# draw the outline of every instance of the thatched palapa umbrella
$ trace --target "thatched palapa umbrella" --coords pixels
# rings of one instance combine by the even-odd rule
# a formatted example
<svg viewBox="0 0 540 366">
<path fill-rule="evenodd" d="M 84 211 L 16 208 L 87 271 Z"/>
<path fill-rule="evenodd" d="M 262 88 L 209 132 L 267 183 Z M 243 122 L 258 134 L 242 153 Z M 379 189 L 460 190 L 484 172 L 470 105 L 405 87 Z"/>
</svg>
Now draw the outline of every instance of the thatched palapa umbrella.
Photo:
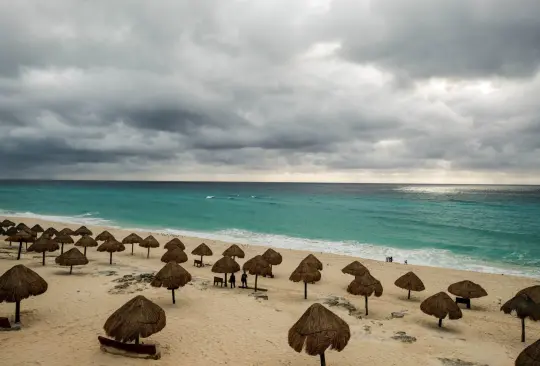
<svg viewBox="0 0 540 366">
<path fill-rule="evenodd" d="M 271 274 L 271 269 L 269 264 L 264 259 L 261 255 L 258 255 L 253 258 L 245 262 L 242 268 L 244 272 L 247 272 L 252 275 L 255 275 L 255 284 L 254 291 L 257 292 L 257 284 L 258 276 L 261 275 L 263 276 Z"/>
<path fill-rule="evenodd" d="M 238 245 L 234 244 L 232 245 L 224 251 L 222 255 L 225 256 L 232 257 L 230 258 L 235 259 L 235 257 L 242 258 L 246 257 L 244 252 Z"/>
<path fill-rule="evenodd" d="M 162 330 L 166 324 L 166 318 L 165 311 L 156 304 L 141 295 L 139 295 L 129 301 L 113 313 L 107 320 L 104 326 L 105 333 L 118 341 L 125 342 L 135 341 L 135 344 L 139 345 L 139 338 L 145 338 Z"/>
<path fill-rule="evenodd" d="M 535 285 L 523 289 L 519 291 L 516 295 L 526 294 L 529 298 L 533 300 L 535 303 L 540 304 L 540 285 Z"/>
<path fill-rule="evenodd" d="M 22 243 L 24 242 L 26 243 L 35 241 L 34 240 L 34 238 L 27 232 L 23 230 L 17 233 L 6 238 L 6 241 L 13 242 L 19 242 L 19 246 L 18 251 L 17 260 L 20 260 L 22 248 Z"/>
<path fill-rule="evenodd" d="M 325 352 L 328 348 L 336 350 L 339 352 L 345 348 L 350 338 L 350 329 L 347 323 L 342 319 L 319 303 L 315 303 L 309 307 L 306 311 L 288 332 L 288 344 L 297 352 L 301 352 L 304 347 L 307 354 L 314 356 L 319 354 L 321 366 L 326 366 L 325 356 Z"/>
<path fill-rule="evenodd" d="M 49 235 L 47 236 L 51 237 L 55 235 L 59 233 L 58 232 L 55 228 L 52 227 L 50 227 L 44 231 L 44 234 Z"/>
<path fill-rule="evenodd" d="M 72 248 L 59 256 L 55 258 L 55 262 L 60 265 L 65 266 L 70 266 L 70 274 L 72 274 L 72 269 L 74 265 L 84 265 L 88 264 L 88 260 L 84 254 L 80 252 L 78 248 Z"/>
<path fill-rule="evenodd" d="M 172 291 L 172 301 L 175 305 L 175 289 L 182 287 L 192 280 L 191 274 L 176 262 L 169 262 L 157 273 L 151 283 L 151 286 L 156 287 L 164 287 Z"/>
<path fill-rule="evenodd" d="M 115 239 L 113 235 L 107 231 L 104 231 L 97 236 L 96 236 L 95 240 L 98 241 L 105 241 L 113 239 Z"/>
<path fill-rule="evenodd" d="M 274 277 L 272 270 L 274 265 L 280 265 L 282 262 L 282 257 L 280 253 L 271 248 L 268 248 L 262 255 L 263 259 L 270 265 L 270 277 Z"/>
<path fill-rule="evenodd" d="M 174 247 L 178 247 L 183 250 L 185 250 L 185 246 L 183 242 L 178 238 L 174 238 L 165 244 L 164 249 L 169 250 L 174 249 Z"/>
<path fill-rule="evenodd" d="M 224 256 L 215 263 L 212 267 L 211 272 L 217 273 L 224 274 L 224 282 L 226 288 L 227 286 L 227 273 L 235 273 L 240 271 L 240 266 L 235 260 L 228 256 Z"/>
<path fill-rule="evenodd" d="M 20 231 L 23 230 L 30 231 L 30 229 L 26 224 L 21 222 L 22 223 L 19 223 L 16 227 L 16 229 Z"/>
<path fill-rule="evenodd" d="M 84 226 L 82 226 L 76 230 L 73 235 L 76 236 L 89 236 L 93 234 L 91 230 L 90 230 Z"/>
<path fill-rule="evenodd" d="M 147 248 L 148 250 L 147 254 L 147 258 L 149 258 L 150 250 L 150 248 L 155 248 L 159 247 L 160 244 L 159 243 L 152 235 L 150 235 L 144 239 L 139 245 L 144 248 Z"/>
<path fill-rule="evenodd" d="M 323 267 L 323 265 L 321 261 L 316 258 L 313 254 L 309 254 L 308 256 L 301 261 L 307 263 L 310 265 L 314 266 L 317 270 L 322 271 Z"/>
<path fill-rule="evenodd" d="M 178 263 L 182 263 L 187 262 L 188 258 L 186 253 L 181 249 L 178 247 L 174 247 L 174 248 L 165 252 L 161 258 L 161 261 L 165 263 L 174 262 Z"/>
<path fill-rule="evenodd" d="M 196 255 L 201 257 L 201 266 L 204 266 L 203 261 L 203 256 L 212 256 L 213 254 L 212 250 L 204 243 L 202 243 L 194 249 L 191 253 L 191 254 Z"/>
<path fill-rule="evenodd" d="M 69 228 L 65 228 L 61 230 L 56 234 L 59 235 L 65 235 L 74 236 L 76 232 Z"/>
<path fill-rule="evenodd" d="M 301 262 L 298 267 L 294 270 L 289 279 L 294 282 L 304 282 L 304 298 L 307 299 L 307 283 L 313 283 L 321 279 L 321 273 L 313 266 L 305 262 Z"/>
<path fill-rule="evenodd" d="M 369 273 L 369 270 L 363 265 L 358 261 L 354 261 L 342 269 L 342 273 L 352 275 L 356 277 L 357 276 L 362 276 L 366 273 Z"/>
<path fill-rule="evenodd" d="M 47 282 L 35 272 L 23 265 L 16 265 L 4 273 L 0 278 L 0 303 L 5 301 L 9 303 L 15 302 L 16 306 L 15 317 L 15 323 L 20 323 L 20 302 L 25 299 L 31 296 L 36 296 L 42 294 L 47 290 L 48 286 Z"/>
<path fill-rule="evenodd" d="M 13 227 L 9 227 L 6 231 L 6 235 L 11 236 L 16 234 L 20 231 L 16 229 L 16 228 L 12 226 Z"/>
<path fill-rule="evenodd" d="M 456 296 L 467 299 L 479 298 L 482 297 L 487 296 L 487 292 L 479 285 L 471 281 L 465 280 L 453 284 L 448 287 L 448 292 Z M 466 308 L 470 308 L 470 301 L 469 303 Z"/>
<path fill-rule="evenodd" d="M 403 289 L 408 290 L 408 299 L 410 299 L 411 291 L 415 291 L 419 292 L 425 290 L 425 286 L 421 280 L 417 275 L 412 272 L 408 272 L 396 280 L 395 283 L 396 286 Z"/>
<path fill-rule="evenodd" d="M 368 297 L 373 294 L 377 297 L 382 296 L 383 292 L 383 288 L 381 283 L 369 273 L 366 273 L 362 276 L 358 276 L 348 285 L 347 292 L 356 295 L 365 296 L 365 315 L 368 316 Z"/>
<path fill-rule="evenodd" d="M 439 319 L 438 326 L 442 328 L 442 320 L 448 316 L 450 320 L 456 320 L 462 318 L 462 314 L 461 310 L 457 304 L 451 299 L 449 295 L 444 292 L 440 292 L 436 294 L 429 297 L 422 302 L 420 306 L 421 309 L 425 314 L 433 316 Z"/>
<path fill-rule="evenodd" d="M 83 247 L 84 249 L 84 256 L 86 257 L 87 248 L 90 247 L 97 247 L 98 245 L 97 241 L 95 240 L 90 236 L 82 236 L 75 244 L 75 246 Z"/>
<path fill-rule="evenodd" d="M 131 256 L 134 252 L 134 244 L 140 244 L 143 240 L 140 236 L 134 233 L 132 233 L 126 237 L 122 240 L 122 244 L 131 244 L 132 246 Z"/>
<path fill-rule="evenodd" d="M 59 245 L 56 241 L 45 236 L 43 236 L 38 239 L 28 248 L 28 252 L 35 251 L 33 252 L 42 253 L 42 265 L 45 266 L 45 256 L 46 252 L 53 252 L 59 249 Z"/>
<path fill-rule="evenodd" d="M 44 229 L 38 224 L 34 225 L 31 229 L 31 231 L 35 232 L 36 233 L 43 233 L 44 231 Z"/>
<path fill-rule="evenodd" d="M 15 223 L 10 220 L 6 219 L 4 219 L 0 225 L 1 226 L 7 228 L 15 226 Z"/>
<path fill-rule="evenodd" d="M 59 233 L 54 239 L 55 241 L 61 245 L 61 253 L 62 255 L 64 251 L 64 244 L 73 244 L 74 242 L 74 240 L 68 235 Z"/>
<path fill-rule="evenodd" d="M 125 246 L 121 243 L 115 240 L 109 240 L 105 242 L 98 246 L 97 251 L 102 252 L 109 252 L 110 256 L 110 263 L 112 266 L 112 254 L 115 252 L 120 252 L 125 250 Z"/>
<path fill-rule="evenodd" d="M 501 309 L 505 314 L 509 314 L 513 311 L 515 311 L 518 318 L 520 318 L 522 327 L 521 341 L 525 343 L 525 319 L 528 318 L 531 320 L 536 321 L 540 320 L 540 304 L 536 304 L 527 294 L 523 293 L 517 295 L 505 303 L 501 308 Z"/>
<path fill-rule="evenodd" d="M 515 362 L 515 366 L 540 366 L 540 339 L 535 342 L 524 349 L 518 356 Z"/>
</svg>

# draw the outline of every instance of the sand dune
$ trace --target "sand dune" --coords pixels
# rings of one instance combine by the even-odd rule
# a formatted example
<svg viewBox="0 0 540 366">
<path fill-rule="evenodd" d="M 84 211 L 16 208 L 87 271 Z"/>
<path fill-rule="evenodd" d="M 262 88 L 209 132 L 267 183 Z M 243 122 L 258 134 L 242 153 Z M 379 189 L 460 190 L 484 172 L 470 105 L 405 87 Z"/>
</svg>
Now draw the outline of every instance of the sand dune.
<svg viewBox="0 0 540 366">
<path fill-rule="evenodd" d="M 134 256 L 130 256 L 131 248 L 113 255 L 114 265 L 110 266 L 108 253 L 99 253 L 93 248 L 88 249 L 89 265 L 75 268 L 70 276 L 68 268 L 54 264 L 54 258 L 60 252 L 48 253 L 46 267 L 41 266 L 41 255 L 33 253 L 24 254 L 20 262 L 33 269 L 48 281 L 49 289 L 44 295 L 22 301 L 22 321 L 24 329 L 17 332 L 0 332 L 3 365 L 141 365 L 155 362 L 161 365 L 318 365 L 318 358 L 295 352 L 287 345 L 287 331 L 313 302 L 324 303 L 331 296 L 343 297 L 360 310 L 352 313 L 344 307 L 336 306 L 329 308 L 351 325 L 351 340 L 343 352 L 327 352 L 327 364 L 345 366 L 360 365 L 459 365 L 458 359 L 477 365 L 511 365 L 521 350 L 540 337 L 540 325 L 527 321 L 527 343 L 520 343 L 520 321 L 499 311 L 501 301 L 506 301 L 520 289 L 538 283 L 535 279 L 381 262 L 359 259 L 384 286 L 384 294 L 379 298 L 370 298 L 369 317 L 362 316 L 364 299 L 347 294 L 346 287 L 353 277 L 341 273 L 341 269 L 356 258 L 338 255 L 314 253 L 324 264 L 321 282 L 308 286 L 308 300 L 303 300 L 303 284 L 290 282 L 289 275 L 308 252 L 280 250 L 284 262 L 273 270 L 275 278 L 261 278 L 258 285 L 268 289 L 269 300 L 258 300 L 250 296 L 251 290 L 213 288 L 210 267 L 193 268 L 193 256 L 188 253 L 203 240 L 195 238 L 182 238 L 190 260 L 182 265 L 193 275 L 193 282 L 177 292 L 176 305 L 172 305 L 170 292 L 165 289 L 151 287 L 143 280 L 114 282 L 126 275 L 138 275 L 156 272 L 164 266 L 159 259 L 164 251 L 163 246 L 171 237 L 153 233 L 162 247 L 150 250 L 150 259 L 146 259 L 147 250 L 136 246 Z M 163 358 L 159 361 L 129 359 L 100 352 L 97 335 L 105 335 L 102 327 L 109 315 L 136 294 L 143 294 L 163 308 L 167 315 L 167 326 L 160 332 L 142 341 L 160 344 Z M 463 318 L 455 321 L 446 320 L 443 329 L 437 328 L 437 320 L 422 313 L 419 308 L 420 301 L 435 293 L 446 290 L 449 284 L 464 279 L 469 279 L 482 285 L 490 296 L 473 301 L 473 310 L 463 309 Z M 412 300 L 406 300 L 407 292 L 394 286 L 394 280 L 411 269 L 425 282 L 426 292 L 413 293 Z M 12 257 L 17 253 L 4 242 L 0 242 L 0 274 L 19 262 Z M 205 239 L 215 254 L 204 259 L 208 264 L 217 261 L 229 244 Z M 240 245 L 246 253 L 247 259 L 266 250 L 259 246 Z M 24 220 L 28 225 L 41 224 L 44 228 L 52 226 L 62 229 L 65 225 L 37 220 Z M 14 304 L 1 303 L 0 316 L 13 316 Z M 130 232 L 107 228 L 119 240 Z M 405 312 L 404 318 L 390 319 L 391 312 Z M 88 226 L 96 235 L 105 228 Z M 409 339 L 399 331 L 417 339 L 411 343 L 402 342 Z M 249 284 L 253 285 L 254 277 L 249 275 Z M 144 238 L 149 232 L 138 232 Z M 66 225 L 74 230 L 78 226 Z"/>
</svg>

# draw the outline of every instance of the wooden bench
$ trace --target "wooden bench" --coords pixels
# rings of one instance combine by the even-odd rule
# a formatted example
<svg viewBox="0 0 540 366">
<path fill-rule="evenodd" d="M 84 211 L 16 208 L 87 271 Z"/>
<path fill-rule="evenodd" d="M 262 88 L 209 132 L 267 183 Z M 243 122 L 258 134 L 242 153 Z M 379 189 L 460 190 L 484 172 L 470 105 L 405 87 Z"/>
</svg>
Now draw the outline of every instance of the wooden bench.
<svg viewBox="0 0 540 366">
<path fill-rule="evenodd" d="M 203 262 L 200 260 L 194 260 L 194 266 L 199 267 L 203 267 Z"/>
<path fill-rule="evenodd" d="M 224 278 L 214 276 L 214 280 L 213 285 L 216 286 L 217 284 L 221 285 L 222 288 L 224 284 L 223 279 Z"/>
<path fill-rule="evenodd" d="M 98 339 L 101 345 L 104 346 L 110 347 L 127 352 L 144 355 L 157 355 L 157 350 L 155 345 L 147 344 L 133 344 L 120 342 L 115 340 L 99 336 L 98 335 Z"/>
<path fill-rule="evenodd" d="M 466 304 L 467 309 L 470 309 L 471 307 L 470 299 L 458 297 L 456 297 L 456 301 L 455 299 L 456 304 Z"/>
<path fill-rule="evenodd" d="M 11 329 L 12 327 L 10 323 L 8 318 L 6 317 L 0 317 L 0 328 L 5 329 Z"/>
</svg>

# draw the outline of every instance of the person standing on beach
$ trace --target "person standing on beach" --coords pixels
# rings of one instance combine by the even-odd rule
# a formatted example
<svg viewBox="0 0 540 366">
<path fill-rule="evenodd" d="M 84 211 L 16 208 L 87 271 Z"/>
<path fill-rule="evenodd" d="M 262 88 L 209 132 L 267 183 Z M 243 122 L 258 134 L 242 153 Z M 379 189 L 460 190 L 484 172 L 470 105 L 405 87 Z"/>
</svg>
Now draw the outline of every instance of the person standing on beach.
<svg viewBox="0 0 540 366">
<path fill-rule="evenodd" d="M 236 279 L 234 273 L 231 273 L 229 281 L 230 285 L 230 288 L 236 287 L 235 285 L 235 281 Z"/>
<path fill-rule="evenodd" d="M 247 276 L 246 272 L 244 272 L 241 277 L 242 288 L 247 288 Z"/>
</svg>

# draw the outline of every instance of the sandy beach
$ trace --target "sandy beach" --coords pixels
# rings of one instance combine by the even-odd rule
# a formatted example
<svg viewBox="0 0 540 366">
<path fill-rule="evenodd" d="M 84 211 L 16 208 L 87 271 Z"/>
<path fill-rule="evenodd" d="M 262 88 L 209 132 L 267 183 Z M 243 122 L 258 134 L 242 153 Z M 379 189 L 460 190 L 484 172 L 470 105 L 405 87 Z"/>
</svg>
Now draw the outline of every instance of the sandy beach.
<svg viewBox="0 0 540 366">
<path fill-rule="evenodd" d="M 351 331 L 350 344 L 341 352 L 327 351 L 327 364 L 344 366 L 361 365 L 511 365 L 522 350 L 540 337 L 540 325 L 527 320 L 527 342 L 520 343 L 520 321 L 516 317 L 503 314 L 498 308 L 520 289 L 539 283 L 535 279 L 375 261 L 339 255 L 314 253 L 324 264 L 321 281 L 308 287 L 308 300 L 303 300 L 303 284 L 289 281 L 290 273 L 309 252 L 277 249 L 283 255 L 283 263 L 273 269 L 275 278 L 259 278 L 259 286 L 267 289 L 268 300 L 254 299 L 250 290 L 213 287 L 211 267 L 194 268 L 191 250 L 204 241 L 214 252 L 213 257 L 205 257 L 205 263 L 210 264 L 218 260 L 230 243 L 181 236 L 190 260 L 181 265 L 192 274 L 194 281 L 177 292 L 175 306 L 171 301 L 170 292 L 162 288 L 154 288 L 144 281 L 114 282 L 124 276 L 154 273 L 164 266 L 160 259 L 164 251 L 163 246 L 172 237 L 153 233 L 162 247 L 150 250 L 150 259 L 146 258 L 146 249 L 135 246 L 135 255 L 131 256 L 131 247 L 113 255 L 113 265 L 109 265 L 109 256 L 90 247 L 87 255 L 90 262 L 87 266 L 75 267 L 71 276 L 69 270 L 54 263 L 54 258 L 60 252 L 48 253 L 46 266 L 41 265 L 40 254 L 23 252 L 22 259 L 17 263 L 15 250 L 1 236 L 0 251 L 0 273 L 21 262 L 42 276 L 50 284 L 46 294 L 24 300 L 21 305 L 23 330 L 14 332 L 0 332 L 3 365 L 140 365 L 154 363 L 161 365 L 318 365 L 318 358 L 295 352 L 287 345 L 287 331 L 313 302 L 325 303 L 334 296 L 345 298 L 360 311 L 351 315 L 345 307 L 325 305 L 349 324 Z M 103 326 L 110 314 L 137 294 L 142 294 L 163 308 L 167 316 L 167 325 L 162 331 L 142 341 L 160 345 L 163 357 L 158 361 L 130 359 L 103 353 L 100 349 L 96 336 L 104 335 Z M 468 279 L 484 286 L 489 296 L 472 301 L 472 310 L 463 309 L 463 318 L 455 321 L 444 320 L 444 328 L 438 328 L 436 319 L 421 312 L 419 306 L 422 300 L 440 291 L 445 291 L 450 283 Z M 364 299 L 347 294 L 346 287 L 354 277 L 342 273 L 341 269 L 355 259 L 361 261 L 384 286 L 383 297 L 369 299 L 369 316 L 363 316 Z M 406 300 L 406 292 L 396 287 L 393 281 L 412 269 L 423 281 L 427 289 Z M 80 226 L 25 219 L 26 224 L 75 229 Z M 103 227 L 88 226 L 96 235 L 107 228 L 119 241 L 131 232 Z M 266 249 L 260 246 L 241 245 L 247 257 L 237 261 L 241 263 Z M 13 316 L 14 304 L 0 303 L 0 316 Z M 411 343 L 393 338 L 398 331 L 417 339 Z M 391 312 L 405 312 L 404 318 L 391 318 Z M 254 276 L 249 276 L 248 283 L 253 286 Z M 16 223 L 22 219 L 7 217 Z M 144 237 L 151 232 L 137 232 Z"/>
</svg>

